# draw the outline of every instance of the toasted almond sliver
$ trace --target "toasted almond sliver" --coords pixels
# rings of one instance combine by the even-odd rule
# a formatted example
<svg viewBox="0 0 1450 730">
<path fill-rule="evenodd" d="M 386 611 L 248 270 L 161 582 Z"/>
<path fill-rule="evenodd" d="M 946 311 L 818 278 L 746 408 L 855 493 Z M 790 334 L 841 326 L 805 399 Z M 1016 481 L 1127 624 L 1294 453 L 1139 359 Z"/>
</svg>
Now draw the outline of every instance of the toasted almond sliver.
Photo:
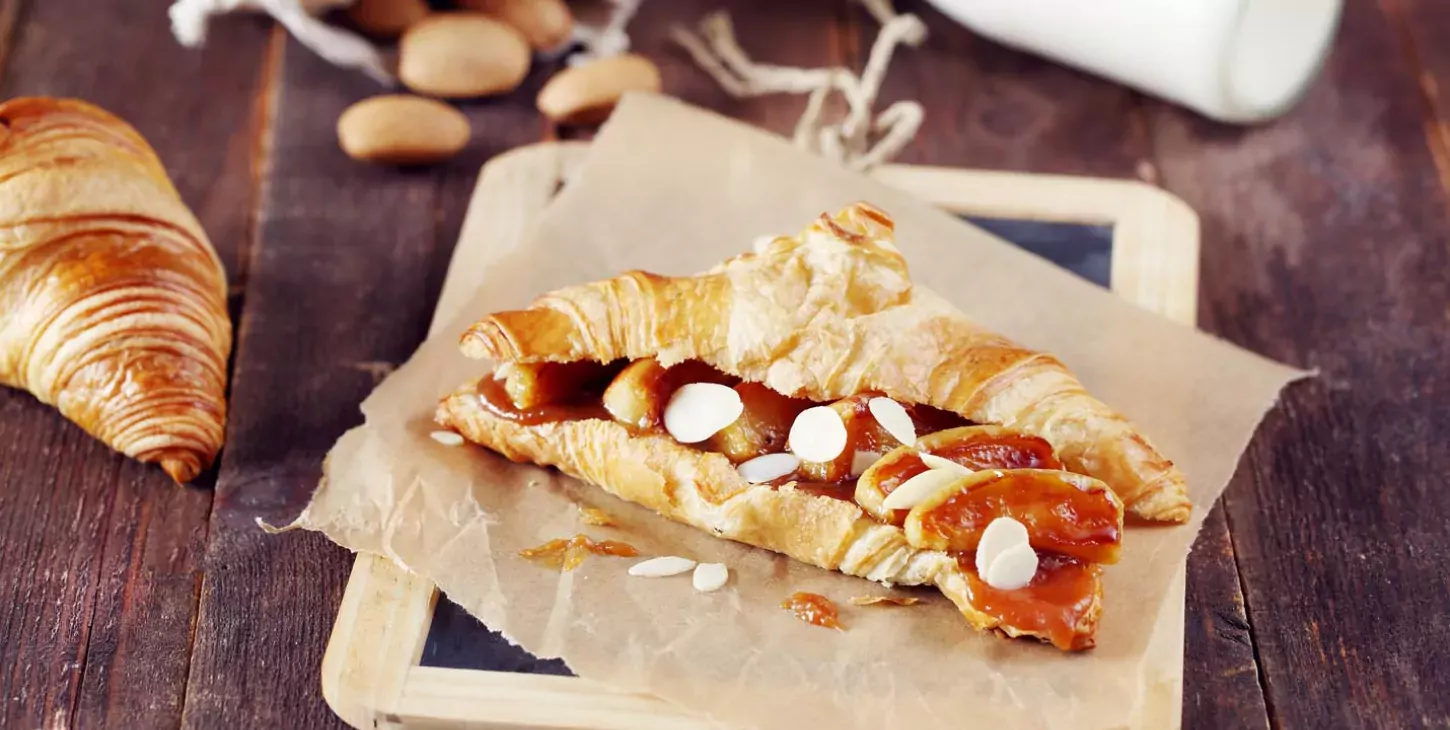
<svg viewBox="0 0 1450 730">
<path fill-rule="evenodd" d="M 664 410 L 663 418 L 665 427 L 671 436 L 681 443 L 697 443 L 705 440 L 736 421 L 743 412 L 743 403 L 739 395 L 733 388 L 715 383 L 691 383 L 682 386 L 673 393 Z"/>
<path fill-rule="evenodd" d="M 987 584 L 999 590 L 1017 590 L 1030 584 L 1036 573 L 1039 562 L 1037 554 L 1029 544 L 1021 543 L 1000 552 L 992 562 L 985 577 Z"/>
<path fill-rule="evenodd" d="M 909 509 L 921 503 L 947 485 L 960 479 L 962 475 L 950 470 L 942 469 L 932 469 L 916 475 L 905 481 L 883 499 L 882 507 L 887 510 L 902 509 Z"/>
<path fill-rule="evenodd" d="M 845 449 L 848 439 L 848 434 L 843 421 L 837 411 L 828 406 L 818 406 L 807 409 L 799 414 L 791 427 L 788 438 L 788 448 L 804 462 L 830 462 L 837 458 Z"/>
<path fill-rule="evenodd" d="M 464 438 L 456 432 L 439 430 L 430 433 L 430 437 L 435 441 L 446 446 L 458 446 L 464 444 Z"/>
<path fill-rule="evenodd" d="M 885 605 L 904 606 L 910 606 L 920 602 L 917 597 L 883 596 L 876 595 L 874 596 L 856 596 L 849 599 L 850 603 L 859 606 Z"/>
<path fill-rule="evenodd" d="M 979 575 L 985 579 L 989 572 L 992 564 L 1001 553 L 1017 545 L 1029 543 L 1029 536 L 1025 526 L 1020 522 L 1010 517 L 997 517 L 984 529 L 978 544 L 975 557 L 975 566 Z"/>
<path fill-rule="evenodd" d="M 687 558 L 675 556 L 665 556 L 645 560 L 635 564 L 629 568 L 628 572 L 631 576 L 642 577 L 666 577 L 682 574 L 696 568 L 696 561 Z"/>
<path fill-rule="evenodd" d="M 851 473 L 853 477 L 858 477 L 866 471 L 873 465 L 882 458 L 883 454 L 879 452 L 871 451 L 856 451 L 853 457 L 853 460 Z"/>
<path fill-rule="evenodd" d="M 883 427 L 891 436 L 907 446 L 911 446 L 916 443 L 917 437 L 915 425 L 910 416 L 902 405 L 892 399 L 883 397 L 875 397 L 868 401 L 868 409 L 879 425 Z"/>
<path fill-rule="evenodd" d="M 741 477 L 750 483 L 755 484 L 769 482 L 795 472 L 800 467 L 800 459 L 789 453 L 777 453 L 760 456 L 749 460 L 739 465 L 737 470 Z"/>
<path fill-rule="evenodd" d="M 713 592 L 724 586 L 728 582 L 729 572 L 726 565 L 719 563 L 703 563 L 696 566 L 692 578 L 692 582 L 695 589 L 700 592 Z"/>
<path fill-rule="evenodd" d="M 953 461 L 921 450 L 918 455 L 922 462 L 932 469 L 940 469 L 951 470 L 963 475 L 974 473 L 973 470 L 963 465 Z"/>
</svg>

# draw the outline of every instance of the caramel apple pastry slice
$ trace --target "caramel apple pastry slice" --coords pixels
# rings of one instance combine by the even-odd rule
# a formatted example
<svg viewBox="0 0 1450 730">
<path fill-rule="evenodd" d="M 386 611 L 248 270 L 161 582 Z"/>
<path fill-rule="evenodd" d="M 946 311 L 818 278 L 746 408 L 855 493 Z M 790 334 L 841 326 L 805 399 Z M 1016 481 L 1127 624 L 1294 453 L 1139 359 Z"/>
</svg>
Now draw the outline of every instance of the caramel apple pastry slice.
<svg viewBox="0 0 1450 730">
<path fill-rule="evenodd" d="M 464 354 L 496 363 L 493 373 L 454 392 L 439 404 L 437 422 L 517 462 L 551 466 L 668 517 L 723 537 L 782 553 L 820 567 L 892 585 L 936 585 L 978 629 L 1037 638 L 1066 651 L 1091 648 L 1101 608 L 1101 566 L 1117 561 L 1125 511 L 1142 519 L 1182 523 L 1191 510 L 1182 475 L 1123 417 L 1091 397 L 1055 357 L 1027 350 L 971 321 L 938 296 L 912 283 L 886 213 L 859 203 L 791 237 L 778 237 L 699 276 L 672 278 L 639 272 L 546 294 L 525 310 L 493 313 L 470 328 L 461 341 Z"/>
</svg>

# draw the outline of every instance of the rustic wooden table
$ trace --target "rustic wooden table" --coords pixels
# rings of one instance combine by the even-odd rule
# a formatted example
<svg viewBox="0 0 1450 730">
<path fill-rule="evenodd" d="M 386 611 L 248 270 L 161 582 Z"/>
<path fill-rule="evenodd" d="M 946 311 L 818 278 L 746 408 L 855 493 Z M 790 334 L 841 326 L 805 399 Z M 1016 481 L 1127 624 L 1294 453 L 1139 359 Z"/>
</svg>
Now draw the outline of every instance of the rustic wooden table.
<svg viewBox="0 0 1450 730">
<path fill-rule="evenodd" d="M 531 106 L 546 67 L 510 97 L 466 106 L 476 137 L 464 156 L 439 169 L 402 172 L 353 164 L 336 147 L 333 124 L 346 105 L 379 90 L 364 78 L 330 68 L 260 18 L 235 18 L 216 24 L 206 51 L 190 52 L 171 42 L 163 0 L 97 3 L 86 0 L 0 0 L 2 95 L 74 95 L 101 104 L 134 123 L 152 141 L 214 241 L 230 273 L 236 333 L 228 443 L 218 468 L 195 488 L 176 488 L 160 471 L 119 458 L 26 394 L 0 390 L 0 727 L 325 727 L 339 725 L 319 695 L 318 665 L 352 556 L 315 535 L 265 536 L 253 520 L 288 520 L 317 483 L 321 457 L 338 435 L 361 420 L 356 405 L 422 339 L 479 165 L 499 151 L 559 134 Z M 1414 727 L 1450 725 L 1450 672 L 1446 672 L 1450 490 L 1450 381 L 1450 4 L 1439 0 L 1349 0 L 1335 53 L 1305 101 L 1286 119 L 1255 129 L 1226 128 L 1109 84 L 975 38 L 916 1 L 898 4 L 926 17 L 932 37 L 894 60 L 883 99 L 920 99 L 927 110 L 925 127 L 899 161 L 1145 179 L 1181 195 L 1203 216 L 1200 326 L 1251 349 L 1322 373 L 1290 390 L 1262 428 L 1189 561 L 1185 727 Z M 841 2 L 761 2 L 731 5 L 744 46 L 781 64 L 860 64 L 875 27 L 859 9 Z M 666 29 L 715 8 L 717 0 L 649 2 L 633 27 L 636 47 L 662 64 L 667 92 L 778 131 L 789 131 L 803 104 L 797 97 L 733 102 L 668 44 Z"/>
</svg>

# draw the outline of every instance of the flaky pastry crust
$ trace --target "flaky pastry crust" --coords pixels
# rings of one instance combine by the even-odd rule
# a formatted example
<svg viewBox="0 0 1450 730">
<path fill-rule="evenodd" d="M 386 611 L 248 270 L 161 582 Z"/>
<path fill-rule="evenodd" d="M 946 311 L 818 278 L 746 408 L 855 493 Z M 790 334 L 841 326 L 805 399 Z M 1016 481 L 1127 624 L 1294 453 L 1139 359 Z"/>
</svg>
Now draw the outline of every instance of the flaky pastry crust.
<svg viewBox="0 0 1450 730">
<path fill-rule="evenodd" d="M 157 463 L 178 482 L 190 481 L 212 463 L 224 440 L 226 365 L 231 339 L 224 270 L 206 235 L 180 198 L 152 149 L 134 129 L 113 115 L 82 101 L 22 97 L 0 105 L 0 384 L 26 389 L 116 450 L 141 461 Z"/>
<path fill-rule="evenodd" d="M 977 324 L 934 293 L 911 282 L 904 258 L 893 243 L 893 223 L 882 211 L 860 203 L 834 216 L 825 216 L 799 236 L 774 238 L 700 276 L 667 277 L 641 272 L 552 292 L 523 310 L 497 313 L 479 321 L 462 337 L 461 348 L 469 357 L 526 363 L 656 357 L 665 365 L 693 359 L 788 395 L 826 403 L 871 390 L 902 402 L 928 405 L 957 413 L 973 422 L 999 425 L 1048 440 L 1068 469 L 1100 479 L 1114 489 L 1130 514 L 1152 521 L 1186 522 L 1192 509 L 1182 474 L 1124 417 L 1090 395 L 1066 367 L 1054 357 L 1027 349 Z"/>
</svg>

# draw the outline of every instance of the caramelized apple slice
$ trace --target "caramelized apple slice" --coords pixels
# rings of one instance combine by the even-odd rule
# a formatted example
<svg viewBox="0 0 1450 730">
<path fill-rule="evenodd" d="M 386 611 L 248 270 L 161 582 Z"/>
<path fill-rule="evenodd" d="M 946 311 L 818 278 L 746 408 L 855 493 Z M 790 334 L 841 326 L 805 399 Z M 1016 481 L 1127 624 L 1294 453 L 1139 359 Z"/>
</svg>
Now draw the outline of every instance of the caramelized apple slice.
<svg viewBox="0 0 1450 730">
<path fill-rule="evenodd" d="M 605 390 L 603 400 L 606 410 L 618 421 L 637 429 L 648 430 L 661 427 L 664 406 L 677 388 L 687 383 L 706 382 L 732 386 L 740 381 L 700 361 L 688 361 L 666 368 L 653 358 L 645 358 L 632 362 L 619 372 Z"/>
<path fill-rule="evenodd" d="M 495 378 L 503 381 L 505 391 L 510 401 L 520 410 L 527 410 L 546 405 L 576 401 L 594 387 L 605 382 L 613 369 L 595 361 L 579 361 L 567 363 L 501 363 L 495 371 Z"/>
<path fill-rule="evenodd" d="M 1061 465 L 1046 440 L 995 426 L 965 426 L 937 432 L 918 438 L 917 449 L 903 448 L 892 451 L 863 473 L 857 483 L 855 498 L 862 508 L 878 520 L 899 526 L 904 525 L 906 510 L 887 511 L 881 506 L 883 499 L 899 485 L 930 468 L 918 455 L 918 450 L 957 463 L 970 470 L 1035 468 L 1060 469 Z"/>
<path fill-rule="evenodd" d="M 665 401 L 660 393 L 667 370 L 653 358 L 645 358 L 630 363 L 615 378 L 606 389 L 603 396 L 604 407 L 615 420 L 637 429 L 643 430 L 659 427 Z"/>
<path fill-rule="evenodd" d="M 912 507 L 904 523 L 908 543 L 917 548 L 959 552 L 975 551 L 986 527 L 998 517 L 1010 517 L 1025 525 L 1032 548 L 1075 557 L 1093 563 L 1114 563 L 1118 558 L 1123 522 L 1122 504 L 1106 485 L 1094 478 L 1058 470 L 1024 469 L 992 470 L 974 473 Z"/>
<path fill-rule="evenodd" d="M 785 451 L 789 430 L 796 416 L 813 404 L 809 401 L 787 397 L 757 383 L 742 382 L 734 387 L 744 405 L 743 413 L 736 421 L 707 440 L 704 445 L 706 449 L 722 453 L 734 463 L 739 464 L 763 455 Z"/>
<path fill-rule="evenodd" d="M 1055 455 L 1052 446 L 1043 439 L 998 426 L 976 425 L 943 430 L 918 439 L 918 449 L 951 460 L 973 470 L 993 468 L 1006 469 L 1061 469 L 1062 465 Z"/>
</svg>

